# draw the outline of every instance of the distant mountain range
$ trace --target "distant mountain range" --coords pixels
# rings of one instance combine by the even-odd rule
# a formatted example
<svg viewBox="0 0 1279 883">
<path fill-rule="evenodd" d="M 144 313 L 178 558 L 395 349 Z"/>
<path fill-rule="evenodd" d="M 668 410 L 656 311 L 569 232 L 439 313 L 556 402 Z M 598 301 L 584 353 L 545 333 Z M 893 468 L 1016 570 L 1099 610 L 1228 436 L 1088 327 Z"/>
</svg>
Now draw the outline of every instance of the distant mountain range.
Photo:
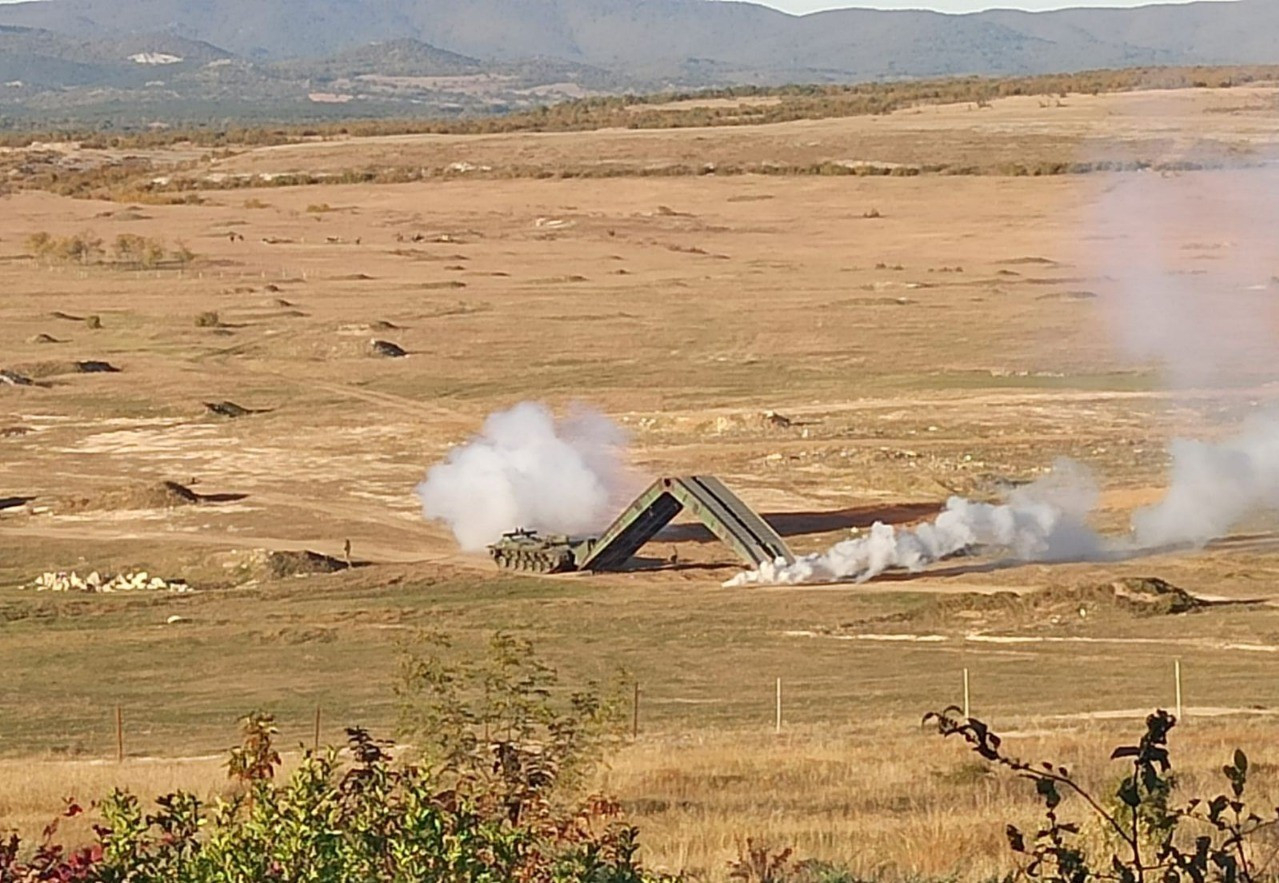
<svg viewBox="0 0 1279 883">
<path fill-rule="evenodd" d="M 1132 66 L 1279 62 L 1279 1 L 1253 0 L 1031 13 L 1002 10 L 967 15 L 850 9 L 794 17 L 756 4 L 726 0 L 44 0 L 0 5 L 0 116 L 21 119 L 119 115 L 129 108 L 144 115 L 284 117 L 499 111 L 586 93 L 750 83 L 837 82 L 960 74 L 1030 74 Z"/>
</svg>

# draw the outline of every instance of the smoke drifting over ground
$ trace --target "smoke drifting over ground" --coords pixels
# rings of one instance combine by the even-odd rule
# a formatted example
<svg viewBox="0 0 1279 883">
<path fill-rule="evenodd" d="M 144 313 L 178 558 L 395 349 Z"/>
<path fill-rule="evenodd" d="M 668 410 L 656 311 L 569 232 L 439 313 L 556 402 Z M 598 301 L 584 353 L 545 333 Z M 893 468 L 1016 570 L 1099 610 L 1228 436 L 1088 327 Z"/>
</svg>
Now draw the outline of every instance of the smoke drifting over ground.
<svg viewBox="0 0 1279 883">
<path fill-rule="evenodd" d="M 866 581 L 890 569 L 917 571 L 930 564 L 973 547 L 1004 549 L 1018 560 L 1033 561 L 1079 560 L 1095 557 L 1102 551 L 1102 542 L 1085 521 L 1096 504 L 1097 490 L 1087 470 L 1072 461 L 1060 460 L 1050 475 L 1011 494 L 1005 504 L 996 505 L 952 497 L 938 519 L 911 529 L 899 529 L 877 522 L 867 534 L 840 543 L 823 553 L 804 556 L 791 565 L 783 563 L 766 564 L 757 571 L 743 573 L 728 583 L 735 586 L 755 583 L 792 584 L 846 580 Z"/>
<path fill-rule="evenodd" d="M 1152 174 L 1123 175 L 1113 179 L 1101 190 L 1086 222 L 1091 231 L 1081 259 L 1089 271 L 1107 280 L 1099 305 L 1119 351 L 1136 365 L 1157 367 L 1168 389 L 1224 389 L 1242 383 L 1268 382 L 1279 376 L 1279 349 L 1275 345 L 1276 312 L 1274 278 L 1279 252 L 1271 232 L 1279 227 L 1279 172 L 1270 167 L 1243 171 L 1193 173 L 1169 178 Z"/>
<path fill-rule="evenodd" d="M 479 436 L 454 449 L 444 462 L 432 468 L 417 489 L 425 518 L 447 522 L 463 550 L 477 550 L 500 538 L 504 532 L 521 527 L 548 533 L 581 534 L 606 526 L 626 502 L 630 483 L 625 463 L 626 435 L 622 429 L 600 413 L 581 410 L 558 422 L 547 406 L 527 401 L 488 417 Z"/>
<path fill-rule="evenodd" d="M 1168 492 L 1160 503 L 1137 511 L 1133 517 L 1133 536 L 1138 549 L 1183 544 L 1201 545 L 1225 535 L 1247 517 L 1256 513 L 1279 510 L 1279 420 L 1257 421 L 1236 436 L 1217 444 L 1181 439 L 1172 441 L 1172 481 Z"/>
<path fill-rule="evenodd" d="M 1171 390 L 1195 390 L 1199 401 L 1215 396 L 1236 411 L 1240 400 L 1227 391 L 1279 380 L 1279 348 L 1276 344 L 1276 292 L 1279 288 L 1279 242 L 1271 232 L 1279 227 L 1279 173 L 1272 168 L 1223 173 L 1198 173 L 1170 179 L 1150 174 L 1127 175 L 1108 180 L 1089 221 L 1087 264 L 1107 283 L 1100 304 L 1122 354 L 1138 365 L 1157 365 Z M 876 523 L 869 532 L 788 565 L 779 562 L 739 576 L 728 584 L 774 583 L 781 584 L 871 579 L 889 569 L 917 570 L 965 549 L 983 547 L 1021 561 L 1083 561 L 1118 555 L 1130 557 L 1178 546 L 1201 546 L 1226 535 L 1248 517 L 1279 510 L 1279 418 L 1255 419 L 1217 443 L 1177 438 L 1167 443 L 1172 460 L 1168 489 L 1161 502 L 1133 512 L 1131 534 L 1102 539 L 1087 527 L 1097 499 L 1084 467 L 1060 461 L 1050 477 L 1018 491 L 1001 505 L 952 498 L 935 521 L 906 530 Z M 1186 254 L 1194 255 L 1204 269 L 1185 271 Z"/>
<path fill-rule="evenodd" d="M 1151 175 L 1128 176 L 1107 189 L 1097 206 L 1104 243 L 1097 258 L 1114 285 L 1104 304 L 1122 351 L 1134 360 L 1157 363 L 1172 391 L 1193 389 L 1225 406 L 1218 413 L 1238 412 L 1241 402 L 1229 389 L 1271 383 L 1279 377 L 1275 295 L 1278 290 L 1279 249 L 1271 232 L 1279 225 L 1279 173 L 1272 167 L 1229 173 L 1198 173 L 1167 180 Z M 1279 509 L 1279 420 L 1253 418 L 1223 440 L 1215 443 L 1176 437 L 1167 443 L 1172 460 L 1168 493 L 1161 502 L 1133 513 L 1131 541 L 1137 550 L 1184 544 L 1201 545 L 1223 536 L 1249 516 Z M 1203 269 L 1178 271 L 1190 254 Z M 1246 400 L 1256 410 L 1262 403 L 1250 395 Z M 1206 419 L 1202 430 L 1218 429 Z"/>
<path fill-rule="evenodd" d="M 839 543 L 823 553 L 805 556 L 790 565 L 780 561 L 734 577 L 726 585 L 791 584 L 869 580 L 892 568 L 916 572 L 935 562 L 969 549 L 989 550 L 1023 562 L 1092 561 L 1115 556 L 1134 557 L 1179 546 L 1201 547 L 1226 535 L 1248 517 L 1279 510 L 1279 419 L 1256 420 L 1239 434 L 1217 443 L 1178 439 L 1171 443 L 1172 464 L 1169 489 L 1160 502 L 1134 512 L 1130 536 L 1101 537 L 1087 525 L 1097 503 L 1097 490 L 1086 468 L 1070 460 L 1059 460 L 1049 476 L 1014 492 L 1003 505 L 952 497 L 936 520 L 907 530 L 876 522 L 868 533 Z"/>
<path fill-rule="evenodd" d="M 952 498 L 935 521 L 906 530 L 883 525 L 791 564 L 773 564 L 737 577 L 732 583 L 792 583 L 869 579 L 889 569 L 917 570 L 968 548 L 985 547 L 1019 561 L 1060 561 L 1136 555 L 1177 545 L 1202 545 L 1227 534 L 1251 516 L 1279 509 L 1279 419 L 1257 419 L 1265 395 L 1256 390 L 1279 379 L 1279 296 L 1279 172 L 1274 167 L 1180 175 L 1128 174 L 1104 179 L 1084 228 L 1085 253 L 1076 268 L 1097 285 L 1099 314 L 1112 328 L 1117 349 L 1133 367 L 1157 367 L 1168 386 L 1192 413 L 1211 400 L 1216 414 L 1188 432 L 1225 439 L 1213 442 L 1177 438 L 1167 442 L 1172 461 L 1167 492 L 1161 502 L 1133 513 L 1130 534 L 1101 538 L 1088 527 L 1098 495 L 1084 467 L 1060 461 L 1049 476 L 995 504 Z M 629 501 L 620 430 L 601 415 L 584 415 L 557 422 L 544 406 L 527 403 L 490 417 L 479 437 L 452 452 L 446 462 L 432 469 L 418 490 L 426 516 L 448 522 L 464 549 L 477 549 L 518 525 L 556 533 L 588 533 L 602 527 Z M 1255 416 L 1240 429 L 1233 422 L 1244 408 Z"/>
</svg>

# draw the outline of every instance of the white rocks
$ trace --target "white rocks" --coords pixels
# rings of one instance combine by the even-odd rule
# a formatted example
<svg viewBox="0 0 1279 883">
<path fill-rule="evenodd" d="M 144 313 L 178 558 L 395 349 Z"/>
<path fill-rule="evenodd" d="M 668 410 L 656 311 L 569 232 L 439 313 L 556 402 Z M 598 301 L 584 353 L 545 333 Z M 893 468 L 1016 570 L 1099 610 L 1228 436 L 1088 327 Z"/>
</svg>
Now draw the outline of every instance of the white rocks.
<svg viewBox="0 0 1279 883">
<path fill-rule="evenodd" d="M 144 571 L 127 573 L 106 577 L 95 570 L 84 577 L 76 572 L 46 572 L 37 577 L 29 587 L 37 591 L 103 593 L 142 591 L 165 591 L 179 593 L 191 592 L 191 587 L 183 580 L 168 580 L 153 576 Z"/>
<path fill-rule="evenodd" d="M 128 60 L 138 64 L 147 65 L 167 65 L 181 63 L 184 59 L 181 57 L 166 53 L 152 52 L 141 52 L 129 56 Z"/>
</svg>

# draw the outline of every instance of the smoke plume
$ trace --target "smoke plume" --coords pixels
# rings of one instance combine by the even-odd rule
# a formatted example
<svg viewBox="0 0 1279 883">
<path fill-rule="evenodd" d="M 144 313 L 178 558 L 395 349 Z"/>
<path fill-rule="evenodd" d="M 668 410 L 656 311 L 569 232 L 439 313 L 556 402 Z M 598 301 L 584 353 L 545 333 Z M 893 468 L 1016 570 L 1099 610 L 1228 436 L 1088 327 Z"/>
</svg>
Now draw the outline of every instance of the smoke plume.
<svg viewBox="0 0 1279 883">
<path fill-rule="evenodd" d="M 1249 173 L 1203 173 L 1173 178 L 1137 174 L 1113 180 L 1096 203 L 1095 234 L 1088 243 L 1087 264 L 1106 279 L 1099 305 L 1121 354 L 1137 365 L 1157 366 L 1169 390 L 1218 389 L 1251 381 L 1273 379 L 1279 363 L 1274 345 L 1274 297 L 1270 288 L 1275 250 L 1260 232 L 1279 225 L 1279 180 L 1273 171 L 1254 170 Z"/>
<path fill-rule="evenodd" d="M 1274 381 L 1279 374 L 1279 349 L 1276 345 L 1275 269 L 1279 254 L 1272 232 L 1279 221 L 1279 176 L 1273 167 L 1230 172 L 1190 174 L 1167 179 L 1151 175 L 1129 176 L 1110 186 L 1097 204 L 1104 243 L 1096 255 L 1113 284 L 1104 302 L 1122 352 L 1133 360 L 1157 363 L 1172 391 L 1196 390 L 1197 405 L 1212 404 L 1193 431 L 1222 428 L 1211 425 L 1258 404 L 1253 393 L 1242 399 L 1230 390 Z M 1253 418 L 1220 442 L 1175 438 L 1167 443 L 1172 460 L 1168 489 L 1162 501 L 1133 513 L 1131 542 L 1139 551 L 1186 544 L 1200 546 L 1224 536 L 1250 516 L 1279 508 L 1279 420 Z"/>
<path fill-rule="evenodd" d="M 1146 173 L 1106 179 L 1086 222 L 1093 231 L 1081 260 L 1085 268 L 1104 279 L 1098 304 L 1121 354 L 1137 365 L 1157 367 L 1169 390 L 1218 390 L 1275 378 L 1279 371 L 1279 349 L 1275 345 L 1274 274 L 1279 251 L 1271 233 L 1279 224 L 1279 173 L 1268 168 L 1243 171 L 1194 173 L 1169 178 Z"/>
<path fill-rule="evenodd" d="M 792 584 L 849 580 L 864 582 L 890 569 L 917 570 L 973 547 L 1000 548 L 1018 560 L 1035 561 L 1079 560 L 1094 557 L 1101 552 L 1102 542 L 1085 521 L 1096 504 L 1097 490 L 1088 471 L 1074 461 L 1059 460 L 1047 477 L 1014 491 L 1004 504 L 996 505 L 952 497 L 936 520 L 910 529 L 898 529 L 880 522 L 873 525 L 868 534 L 841 542 L 825 552 L 805 556 L 788 565 L 783 562 L 763 565 L 758 571 L 742 573 L 729 582 L 730 587 L 757 583 Z"/>
<path fill-rule="evenodd" d="M 1228 391 L 1279 379 L 1276 313 L 1279 257 L 1279 176 L 1273 168 L 1167 177 L 1149 174 L 1108 177 L 1090 213 L 1087 264 L 1104 281 L 1100 305 L 1121 353 L 1136 364 L 1158 366 L 1168 388 L 1217 405 L 1216 416 L 1239 412 L 1240 397 Z M 1209 442 L 1180 438 L 1167 442 L 1172 461 L 1167 492 L 1161 501 L 1132 513 L 1130 535 L 1102 539 L 1086 526 L 1097 496 L 1082 466 L 1060 462 L 1048 478 L 1022 489 L 997 506 L 953 497 L 935 521 L 908 530 L 876 523 L 869 532 L 786 566 L 782 561 L 739 576 L 728 584 L 864 581 L 893 568 L 914 571 L 969 548 L 986 547 L 1020 561 L 1094 560 L 1113 554 L 1135 556 L 1180 545 L 1200 546 L 1227 535 L 1249 517 L 1279 510 L 1279 418 L 1253 419 L 1221 441 Z"/>
<path fill-rule="evenodd" d="M 1173 459 L 1169 491 L 1159 503 L 1139 510 L 1133 516 L 1133 537 L 1138 548 L 1148 549 L 1171 545 L 1190 544 L 1200 546 L 1225 535 L 1250 515 L 1279 509 L 1279 421 L 1268 419 L 1254 422 L 1238 435 L 1218 443 L 1177 439 L 1169 447 Z"/>
<path fill-rule="evenodd" d="M 527 401 L 488 417 L 479 436 L 452 450 L 445 461 L 431 468 L 417 490 L 425 518 L 447 522 L 463 550 L 476 550 L 500 538 L 504 532 L 521 527 L 548 533 L 581 534 L 606 526 L 626 502 L 630 483 L 625 464 L 626 435 L 622 429 L 600 413 L 581 410 L 558 422 L 545 405 Z"/>
</svg>

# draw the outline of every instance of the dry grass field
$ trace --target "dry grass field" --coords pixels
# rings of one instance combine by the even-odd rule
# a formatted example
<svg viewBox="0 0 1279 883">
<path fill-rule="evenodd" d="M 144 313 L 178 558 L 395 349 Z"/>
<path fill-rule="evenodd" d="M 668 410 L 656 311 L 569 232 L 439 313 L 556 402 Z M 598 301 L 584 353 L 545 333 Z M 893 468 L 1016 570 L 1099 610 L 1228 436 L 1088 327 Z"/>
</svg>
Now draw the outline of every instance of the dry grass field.
<svg viewBox="0 0 1279 883">
<path fill-rule="evenodd" d="M 180 152 L 185 176 L 277 173 L 464 162 L 496 171 L 423 183 L 208 189 L 199 205 L 127 205 L 22 190 L 0 202 L 0 366 L 40 382 L 0 388 L 0 824 L 34 833 L 70 790 L 83 798 L 122 783 L 148 794 L 181 784 L 215 794 L 237 716 L 257 706 L 276 711 L 287 744 L 308 743 L 317 704 L 330 742 L 351 722 L 390 732 L 397 645 L 425 628 L 447 630 L 468 648 L 499 628 L 530 637 L 571 683 L 625 668 L 642 684 L 641 737 L 612 759 L 600 782 L 631 808 L 653 865 L 719 881 L 747 836 L 884 879 L 985 878 L 1007 868 L 1002 822 L 1034 811 L 1026 788 L 982 773 L 963 750 L 920 730 L 922 713 L 960 700 L 962 670 L 971 671 L 974 713 L 1013 733 L 1016 752 L 1066 761 L 1106 788 L 1116 772 L 1103 759 L 1155 706 L 1173 704 L 1172 660 L 1183 662 L 1187 724 L 1173 738 L 1193 793 L 1240 743 L 1263 771 L 1277 769 L 1272 717 L 1279 709 L 1279 524 L 1262 516 L 1210 546 L 1114 562 L 1015 566 L 966 557 L 864 585 L 725 589 L 738 567 L 729 551 L 687 529 L 644 550 L 645 566 L 619 575 L 536 577 L 497 574 L 486 557 L 459 553 L 445 526 L 424 522 L 412 490 L 426 470 L 494 411 L 523 400 L 590 404 L 628 429 L 637 483 L 661 474 L 716 473 L 775 524 L 797 551 L 816 551 L 878 520 L 905 524 L 930 518 L 953 492 L 989 500 L 1069 455 L 1093 468 L 1103 489 L 1098 528 L 1121 533 L 1133 508 L 1160 498 L 1172 436 L 1219 437 L 1272 400 L 1279 257 L 1273 234 L 1275 89 L 1030 99 L 742 129 L 486 136 L 410 136 L 248 150 L 215 161 Z M 1190 284 L 1223 300 L 1209 332 L 1233 340 L 1229 386 L 1168 388 L 1162 368 L 1117 346 L 1119 271 L 1152 225 L 1159 227 L 1161 284 Z M 1120 175 L 644 176 L 643 167 L 659 163 L 1122 161 L 1143 159 L 1244 158 L 1237 169 Z M 196 259 L 150 269 L 34 259 L 25 242 L 40 231 L 56 236 L 136 234 L 190 247 Z M 191 582 L 192 594 L 53 595 L 22 588 L 44 570 L 139 570 Z M 1217 603 L 1177 616 L 1137 616 L 1086 591 L 1126 577 L 1158 577 Z M 273 578 L 259 550 L 310 550 L 340 556 L 347 539 L 361 567 L 324 576 Z M 161 509 L 143 490 L 170 479 L 202 495 L 200 504 Z M 527 170 L 616 162 L 617 177 L 537 179 Z M 1126 192 L 1151 186 L 1180 212 L 1124 211 Z M 981 595 L 1044 589 L 1064 599 L 1045 608 Z M 123 708 L 130 761 L 115 765 L 113 708 Z M 228 420 L 202 404 L 227 400 L 260 412 Z M 370 339 L 395 341 L 408 358 L 375 358 Z M 782 733 L 773 733 L 776 678 L 786 692 Z M 119 373 L 77 373 L 84 360 L 108 361 Z"/>
</svg>

